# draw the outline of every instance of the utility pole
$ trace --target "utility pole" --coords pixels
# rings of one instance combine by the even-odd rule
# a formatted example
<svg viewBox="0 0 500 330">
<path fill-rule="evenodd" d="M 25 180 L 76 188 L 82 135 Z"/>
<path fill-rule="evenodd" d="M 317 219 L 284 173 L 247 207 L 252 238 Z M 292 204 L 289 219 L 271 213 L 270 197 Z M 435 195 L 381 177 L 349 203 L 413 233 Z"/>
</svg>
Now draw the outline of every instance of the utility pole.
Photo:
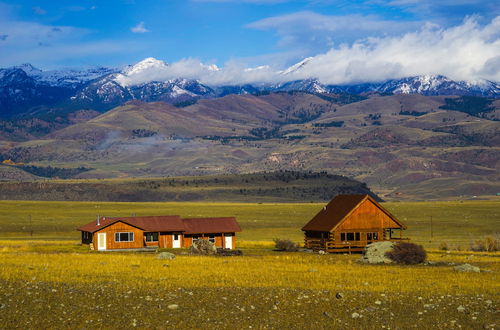
<svg viewBox="0 0 500 330">
<path fill-rule="evenodd" d="M 430 219 L 430 231 L 431 241 L 433 238 L 433 218 L 431 214 Z"/>
<path fill-rule="evenodd" d="M 32 238 L 33 234 L 32 220 L 32 216 L 30 214 L 29 216 L 30 231 L 30 235 Z"/>
</svg>

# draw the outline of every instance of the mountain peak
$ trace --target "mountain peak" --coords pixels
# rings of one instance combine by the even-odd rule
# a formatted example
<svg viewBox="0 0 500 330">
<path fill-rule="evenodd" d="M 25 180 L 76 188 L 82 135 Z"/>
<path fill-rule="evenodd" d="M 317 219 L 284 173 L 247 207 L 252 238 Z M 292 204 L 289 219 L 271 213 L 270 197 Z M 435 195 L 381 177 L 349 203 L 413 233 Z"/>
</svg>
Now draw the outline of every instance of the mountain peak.
<svg viewBox="0 0 500 330">
<path fill-rule="evenodd" d="M 31 75 L 35 74 L 39 74 L 43 71 L 33 66 L 33 65 L 29 63 L 25 63 L 17 66 L 12 67 L 14 68 L 23 70 L 26 74 Z"/>
<path fill-rule="evenodd" d="M 126 69 L 124 73 L 127 75 L 130 75 L 137 74 L 149 69 L 163 69 L 167 67 L 169 65 L 165 62 L 152 57 L 148 57 Z"/>
</svg>

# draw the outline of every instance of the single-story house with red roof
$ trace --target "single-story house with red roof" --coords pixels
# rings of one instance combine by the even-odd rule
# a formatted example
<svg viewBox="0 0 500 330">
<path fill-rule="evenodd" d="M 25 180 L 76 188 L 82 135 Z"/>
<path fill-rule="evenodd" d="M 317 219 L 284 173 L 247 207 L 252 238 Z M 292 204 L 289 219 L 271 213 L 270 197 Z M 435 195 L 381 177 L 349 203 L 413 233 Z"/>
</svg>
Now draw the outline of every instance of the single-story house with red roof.
<svg viewBox="0 0 500 330">
<path fill-rule="evenodd" d="M 148 247 L 173 248 L 187 248 L 191 246 L 193 241 L 197 239 L 206 239 L 214 243 L 217 248 L 235 249 L 236 232 L 240 232 L 241 228 L 234 217 L 216 218 L 195 218 L 183 219 L 179 216 L 155 216 L 133 217 L 97 217 L 97 219 L 77 229 L 81 232 L 82 244 L 88 244 L 96 250 L 134 249 Z"/>
</svg>

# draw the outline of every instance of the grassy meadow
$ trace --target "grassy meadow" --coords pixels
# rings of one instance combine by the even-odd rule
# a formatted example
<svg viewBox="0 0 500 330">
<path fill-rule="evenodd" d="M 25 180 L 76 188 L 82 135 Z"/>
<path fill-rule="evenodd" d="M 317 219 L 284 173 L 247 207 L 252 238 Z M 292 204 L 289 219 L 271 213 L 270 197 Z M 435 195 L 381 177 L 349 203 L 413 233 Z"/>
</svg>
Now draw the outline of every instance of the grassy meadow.
<svg viewBox="0 0 500 330">
<path fill-rule="evenodd" d="M 93 220 L 98 215 L 104 216 L 161 215 L 175 214 L 185 217 L 235 216 L 243 229 L 237 236 L 238 241 L 271 241 L 275 238 L 286 238 L 302 243 L 303 237 L 300 228 L 320 210 L 325 203 L 212 203 L 196 202 L 139 203 L 117 202 L 54 202 L 32 201 L 0 201 L 0 238 L 13 238 L 24 239 L 28 238 L 45 239 L 79 239 L 80 235 L 76 228 Z M 386 208 L 409 227 L 405 234 L 413 241 L 430 248 L 436 248 L 444 241 L 452 247 L 467 248 L 473 240 L 485 235 L 491 235 L 500 230 L 500 201 L 445 201 L 443 202 L 402 202 L 382 203 Z"/>
<path fill-rule="evenodd" d="M 0 324 L 2 328 L 155 328 L 198 328 L 245 329 L 254 328 L 381 329 L 436 328 L 497 329 L 498 321 L 500 253 L 464 252 L 472 240 L 498 231 L 500 220 L 500 203 L 495 201 L 436 202 L 428 203 L 383 203 L 387 208 L 409 226 L 406 236 L 426 247 L 431 265 L 406 266 L 390 265 L 366 265 L 357 263 L 358 255 L 323 255 L 302 252 L 288 253 L 272 251 L 272 239 L 278 237 L 302 241 L 301 228 L 324 204 L 152 203 L 54 202 L 0 201 Z M 244 231 L 237 236 L 237 244 L 245 255 L 241 257 L 214 257 L 190 256 L 180 249 L 175 260 L 159 260 L 154 253 L 95 252 L 79 244 L 79 233 L 74 228 L 93 219 L 97 214 L 109 216 L 176 214 L 183 216 L 236 216 Z M 468 263 L 485 270 L 479 273 L 462 273 L 454 270 L 454 265 Z M 461 250 L 441 251 L 435 249 L 442 241 Z M 433 223 L 433 237 L 430 236 L 430 215 Z"/>
</svg>

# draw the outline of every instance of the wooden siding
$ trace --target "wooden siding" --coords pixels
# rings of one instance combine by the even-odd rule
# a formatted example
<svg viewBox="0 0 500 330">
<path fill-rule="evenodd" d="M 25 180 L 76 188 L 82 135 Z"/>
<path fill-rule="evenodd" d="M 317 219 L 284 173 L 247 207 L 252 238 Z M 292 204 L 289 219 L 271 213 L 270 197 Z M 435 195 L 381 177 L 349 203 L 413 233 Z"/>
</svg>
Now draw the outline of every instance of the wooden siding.
<svg viewBox="0 0 500 330">
<path fill-rule="evenodd" d="M 159 236 L 159 246 L 162 248 L 172 248 L 172 233 L 170 232 L 161 232 Z"/>
<path fill-rule="evenodd" d="M 141 248 L 145 246 L 144 241 L 144 235 L 142 230 L 124 223 L 122 222 L 118 222 L 93 233 L 93 239 L 94 249 L 97 250 L 98 248 L 98 233 L 106 233 L 106 250 L 116 249 L 120 249 Z M 134 242 L 115 242 L 115 232 L 134 232 Z"/>
<path fill-rule="evenodd" d="M 335 228 L 335 232 L 358 231 L 362 229 L 365 231 L 369 231 L 373 230 L 376 231 L 383 228 L 399 228 L 400 226 L 395 222 L 385 213 L 373 203 L 369 200 L 365 200 L 362 204 L 357 207 L 350 215 Z"/>
<path fill-rule="evenodd" d="M 88 239 L 84 241 L 84 232 L 82 232 L 82 243 L 93 244 L 94 249 L 98 250 L 98 233 L 106 233 L 106 250 L 119 249 L 125 249 L 142 248 L 146 246 L 150 247 L 173 248 L 173 238 L 174 232 L 160 232 L 158 236 L 159 238 L 157 242 L 145 242 L 145 233 L 140 229 L 121 222 L 117 222 L 92 234 L 88 233 L 92 239 Z M 180 237 L 181 248 L 187 248 L 191 247 L 193 237 L 197 237 L 201 239 L 206 239 L 208 240 L 211 235 L 215 236 L 215 246 L 219 248 L 228 248 L 235 249 L 236 238 L 235 233 L 228 233 L 184 235 L 182 233 L 176 232 Z M 115 242 L 115 232 L 134 232 L 134 242 Z M 232 235 L 232 247 L 226 247 L 225 245 L 225 235 Z"/>
</svg>

